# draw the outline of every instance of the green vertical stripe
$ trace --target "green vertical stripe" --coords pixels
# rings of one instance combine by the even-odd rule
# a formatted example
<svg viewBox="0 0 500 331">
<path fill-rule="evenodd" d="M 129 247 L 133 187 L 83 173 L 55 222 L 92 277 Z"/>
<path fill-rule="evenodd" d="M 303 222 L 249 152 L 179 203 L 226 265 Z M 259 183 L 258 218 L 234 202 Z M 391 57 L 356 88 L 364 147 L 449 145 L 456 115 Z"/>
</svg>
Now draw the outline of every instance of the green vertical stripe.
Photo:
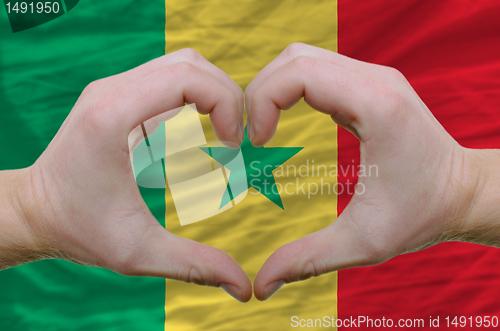
<svg viewBox="0 0 500 331">
<path fill-rule="evenodd" d="M 73 106 L 84 87 L 92 81 L 127 70 L 164 53 L 165 2 L 156 0 L 145 2 L 111 0 L 107 1 L 87 0 L 81 2 L 67 14 L 37 27 L 13 34 L 4 9 L 0 11 L 0 170 L 28 167 L 38 158 L 54 136 Z M 103 269 L 85 267 L 57 260 L 32 263 L 0 272 L 0 330 L 121 330 L 164 330 L 164 319 L 165 281 L 161 279 L 125 277 Z M 141 193 L 155 216 L 163 223 L 165 210 L 164 191 L 142 189 Z"/>
</svg>

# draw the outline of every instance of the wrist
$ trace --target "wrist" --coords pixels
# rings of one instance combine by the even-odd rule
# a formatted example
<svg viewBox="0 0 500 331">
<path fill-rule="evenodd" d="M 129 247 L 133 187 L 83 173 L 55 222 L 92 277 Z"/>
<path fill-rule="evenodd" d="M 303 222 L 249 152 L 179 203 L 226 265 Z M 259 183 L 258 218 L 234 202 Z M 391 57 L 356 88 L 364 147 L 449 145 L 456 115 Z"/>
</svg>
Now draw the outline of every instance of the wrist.
<svg viewBox="0 0 500 331">
<path fill-rule="evenodd" d="M 41 259 L 46 255 L 41 244 L 42 240 L 37 232 L 33 229 L 32 224 L 33 221 L 31 217 L 38 213 L 33 208 L 32 193 L 30 175 L 31 168 L 24 169 L 4 171 L 0 172 L 0 222 L 2 230 L 0 234 L 0 270 L 7 268 Z"/>
<path fill-rule="evenodd" d="M 468 149 L 464 148 L 463 176 L 464 182 L 457 187 L 464 188 L 462 192 L 459 191 L 455 192 L 456 197 L 461 195 L 462 199 L 457 199 L 456 203 L 463 204 L 463 211 L 457 221 L 453 240 L 475 243 L 484 245 L 500 247 L 500 174 L 498 170 L 500 165 L 500 151 L 489 149 Z"/>
</svg>

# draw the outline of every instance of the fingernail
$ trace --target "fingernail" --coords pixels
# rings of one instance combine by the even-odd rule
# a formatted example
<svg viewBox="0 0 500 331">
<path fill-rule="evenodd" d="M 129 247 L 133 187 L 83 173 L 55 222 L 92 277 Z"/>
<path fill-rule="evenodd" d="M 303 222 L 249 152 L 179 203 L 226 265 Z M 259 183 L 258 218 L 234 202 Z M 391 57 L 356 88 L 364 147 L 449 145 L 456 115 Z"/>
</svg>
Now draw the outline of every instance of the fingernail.
<svg viewBox="0 0 500 331">
<path fill-rule="evenodd" d="M 267 285 L 264 290 L 265 298 L 264 300 L 266 300 L 270 298 L 272 296 L 279 290 L 282 288 L 285 283 L 283 280 L 277 280 Z"/>
<path fill-rule="evenodd" d="M 243 142 L 244 138 L 244 125 L 243 121 L 240 121 L 240 122 L 237 129 L 237 139 L 239 140 L 240 144 Z"/>
<path fill-rule="evenodd" d="M 254 137 L 254 130 L 253 123 L 250 119 L 247 126 L 247 132 L 249 140 L 252 141 Z"/>
<path fill-rule="evenodd" d="M 243 302 L 241 298 L 242 298 L 242 293 L 240 289 L 236 286 L 231 284 L 225 283 L 221 284 L 219 287 L 232 297 L 240 302 Z"/>
</svg>

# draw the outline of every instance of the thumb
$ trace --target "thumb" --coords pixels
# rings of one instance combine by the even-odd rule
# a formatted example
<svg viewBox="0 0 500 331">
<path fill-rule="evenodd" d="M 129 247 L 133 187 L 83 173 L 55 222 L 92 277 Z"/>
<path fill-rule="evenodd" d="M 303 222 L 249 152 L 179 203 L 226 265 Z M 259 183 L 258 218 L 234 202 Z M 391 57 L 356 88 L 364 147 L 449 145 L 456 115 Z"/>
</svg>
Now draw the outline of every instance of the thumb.
<svg viewBox="0 0 500 331">
<path fill-rule="evenodd" d="M 221 288 L 240 302 L 248 302 L 252 295 L 251 281 L 236 261 L 224 251 L 195 241 L 179 237 L 169 232 L 157 223 L 145 236 L 140 252 L 136 254 L 131 268 L 124 273 L 133 276 L 149 276 L 167 278 L 202 285 L 212 286 Z"/>
<path fill-rule="evenodd" d="M 310 278 L 341 269 L 357 266 L 367 265 L 373 263 L 372 254 L 367 254 L 366 246 L 360 244 L 360 235 L 356 230 L 356 226 L 350 219 L 349 215 L 343 213 L 337 220 L 328 227 L 286 244 L 278 248 L 265 262 L 259 271 L 254 282 L 254 293 L 257 299 L 266 300 L 274 294 L 285 284 Z"/>
</svg>

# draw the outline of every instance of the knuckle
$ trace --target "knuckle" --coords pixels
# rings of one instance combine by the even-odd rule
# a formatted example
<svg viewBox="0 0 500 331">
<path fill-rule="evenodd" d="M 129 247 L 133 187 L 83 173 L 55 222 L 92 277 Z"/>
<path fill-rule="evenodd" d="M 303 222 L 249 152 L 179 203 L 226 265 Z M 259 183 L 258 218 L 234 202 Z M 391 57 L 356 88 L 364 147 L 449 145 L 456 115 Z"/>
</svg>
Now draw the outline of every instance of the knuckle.
<svg viewBox="0 0 500 331">
<path fill-rule="evenodd" d="M 195 266 L 188 266 L 177 271 L 177 273 L 174 277 L 174 280 L 175 279 L 189 283 L 191 283 L 199 285 L 207 285 L 214 286 L 216 282 L 209 280 L 211 279 L 205 279 L 200 272 L 199 268 Z"/>
<path fill-rule="evenodd" d="M 198 60 L 201 56 L 199 52 L 192 48 L 186 48 L 179 50 L 179 54 L 181 57 L 182 58 L 188 60 L 186 61 L 194 62 Z"/>
<path fill-rule="evenodd" d="M 301 272 L 298 276 L 298 280 L 305 280 L 314 277 L 316 277 L 324 273 L 325 273 L 325 268 L 318 265 L 317 261 L 307 261 L 304 265 Z"/>
<path fill-rule="evenodd" d="M 192 64 L 186 61 L 181 61 L 169 67 L 169 70 L 172 75 L 177 79 L 184 78 L 190 74 L 194 67 Z"/>
<path fill-rule="evenodd" d="M 115 109 L 115 105 L 117 98 L 114 92 L 110 94 L 104 94 L 100 96 L 91 102 L 86 108 L 84 112 L 84 122 L 89 129 L 99 132 L 106 131 L 110 128 L 110 123 L 112 123 L 112 114 Z"/>
<path fill-rule="evenodd" d="M 187 282 L 189 283 L 193 283 L 199 285 L 205 285 L 205 282 L 198 269 L 194 267 L 191 267 L 187 276 Z"/>
<path fill-rule="evenodd" d="M 386 66 L 382 66 L 383 73 L 387 76 L 399 83 L 404 82 L 406 83 L 407 81 L 405 77 L 400 71 L 395 68 Z"/>
<path fill-rule="evenodd" d="M 405 114 L 406 104 L 406 100 L 404 95 L 404 91 L 399 87 L 391 84 L 376 84 L 373 90 L 373 92 L 375 95 L 371 97 L 375 100 L 375 104 L 379 105 L 377 113 L 377 117 L 385 121 L 395 121 L 399 120 L 401 115 Z"/>
<path fill-rule="evenodd" d="M 318 61 L 314 59 L 314 58 L 306 56 L 301 55 L 296 57 L 295 57 L 293 61 L 292 62 L 293 64 L 298 70 L 303 71 L 311 71 Z"/>
<path fill-rule="evenodd" d="M 103 88 L 104 82 L 105 79 L 101 79 L 94 81 L 87 85 L 83 91 L 81 95 L 82 98 L 86 98 L 91 96 L 95 94 Z"/>
<path fill-rule="evenodd" d="M 174 278 L 188 283 L 193 283 L 199 285 L 204 285 L 215 286 L 215 280 L 214 275 L 206 274 L 206 269 L 202 261 L 216 257 L 212 255 L 200 246 L 198 245 L 190 245 L 186 247 L 186 251 L 189 256 L 196 256 L 200 258 L 200 260 L 196 260 L 186 261 L 173 275 Z"/>
<path fill-rule="evenodd" d="M 301 54 L 307 46 L 306 44 L 298 42 L 295 42 L 290 44 L 285 48 L 284 52 L 288 55 L 292 57 L 295 57 Z"/>
</svg>

